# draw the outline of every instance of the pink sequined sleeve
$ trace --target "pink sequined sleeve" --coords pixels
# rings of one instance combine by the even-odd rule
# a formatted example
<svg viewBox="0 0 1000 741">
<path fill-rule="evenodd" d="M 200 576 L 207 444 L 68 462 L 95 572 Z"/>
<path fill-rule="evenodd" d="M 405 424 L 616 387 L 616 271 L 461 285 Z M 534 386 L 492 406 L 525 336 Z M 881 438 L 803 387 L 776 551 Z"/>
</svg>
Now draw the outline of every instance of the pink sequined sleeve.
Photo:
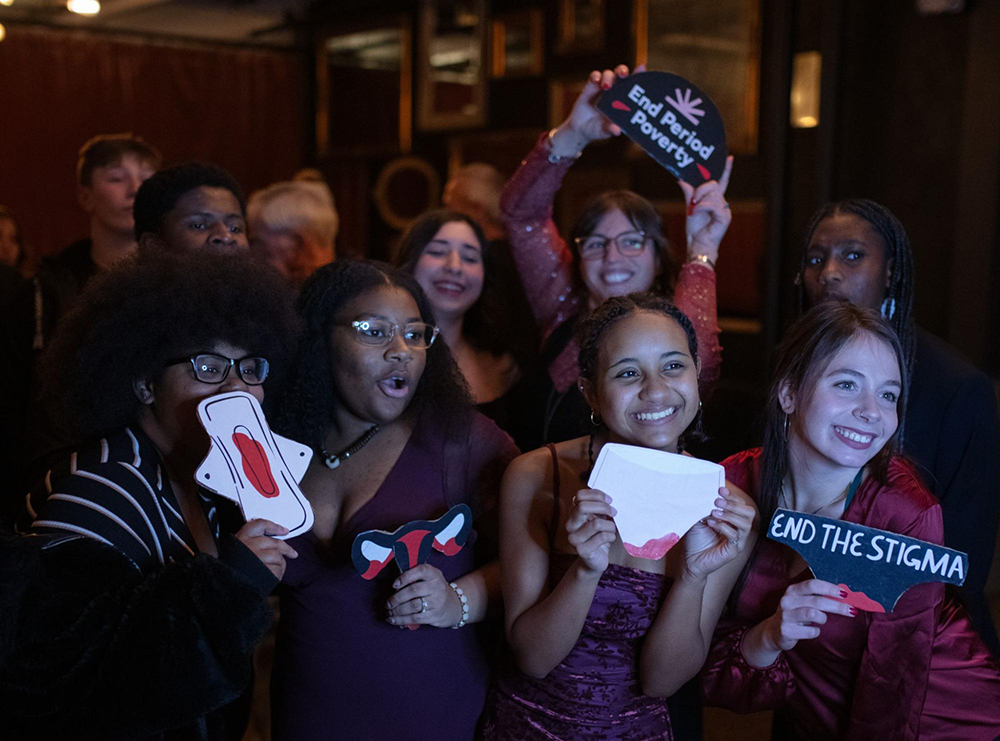
<svg viewBox="0 0 1000 741">
<path fill-rule="evenodd" d="M 674 303 L 691 319 L 698 341 L 698 351 L 701 362 L 701 371 L 699 377 L 699 387 L 702 398 L 706 399 L 714 389 L 721 372 L 721 346 L 718 339 L 720 331 L 717 319 L 716 272 L 707 266 L 695 263 L 687 263 L 681 268 L 674 294 Z"/>
<path fill-rule="evenodd" d="M 554 163 L 549 161 L 548 136 L 545 132 L 506 185 L 501 198 L 501 214 L 507 230 L 514 260 L 518 268 L 526 295 L 544 339 L 561 324 L 581 311 L 583 290 L 574 277 L 572 255 L 552 220 L 553 202 L 565 174 L 576 160 L 566 159 Z"/>
<path fill-rule="evenodd" d="M 700 675 L 703 699 L 706 705 L 726 708 L 738 713 L 749 713 L 782 708 L 795 688 L 793 673 L 783 653 L 770 667 L 759 668 L 747 663 L 742 651 L 742 641 L 750 626 L 731 619 L 724 618 L 719 621 L 708 657 Z"/>
</svg>

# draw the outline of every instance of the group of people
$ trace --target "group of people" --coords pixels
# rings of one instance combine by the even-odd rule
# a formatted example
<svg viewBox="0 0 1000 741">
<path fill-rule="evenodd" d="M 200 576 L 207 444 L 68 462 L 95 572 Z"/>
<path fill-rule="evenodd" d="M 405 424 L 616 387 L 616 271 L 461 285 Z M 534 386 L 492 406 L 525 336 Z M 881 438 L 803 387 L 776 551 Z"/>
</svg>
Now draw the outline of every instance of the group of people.
<svg viewBox="0 0 1000 741">
<path fill-rule="evenodd" d="M 249 213 L 238 185 L 219 168 L 191 163 L 164 169 L 148 144 L 116 138 L 95 143 L 110 153 L 80 160 L 81 202 L 92 216 L 92 237 L 59 256 L 15 292 L 5 324 L 5 464 L 13 473 L 5 497 L 18 531 L 0 539 L 0 705 L 9 737 L 239 739 L 248 717 L 253 649 L 270 626 L 269 594 L 281 600 L 270 698 L 274 739 L 697 739 L 701 702 L 742 712 L 775 709 L 775 737 L 802 739 L 995 739 L 1000 737 L 1000 675 L 983 590 L 997 534 L 997 412 L 990 381 L 912 321 L 913 264 L 905 230 L 886 208 L 855 199 L 825 206 L 810 225 L 796 284 L 802 312 L 777 349 L 761 447 L 729 456 L 714 509 L 658 561 L 627 553 L 615 527 L 615 501 L 586 483 L 603 445 L 617 442 L 681 455 L 702 437 L 702 408 L 721 374 L 714 269 L 731 216 L 726 197 L 732 158 L 719 181 L 680 185 L 687 205 L 685 263 L 675 270 L 656 208 L 632 191 L 599 193 L 581 212 L 567 240 L 556 230 L 551 209 L 562 178 L 589 143 L 622 133 L 593 104 L 627 68 L 592 72 L 567 120 L 539 140 L 504 188 L 498 207 L 506 242 L 452 190 L 449 209 L 424 214 L 401 238 L 392 263 L 333 259 L 337 212 L 323 184 L 291 180 L 251 197 Z M 896 532 L 969 553 L 969 577 L 961 594 L 931 582 L 908 590 L 889 614 L 857 612 L 840 586 L 813 578 L 801 556 L 764 536 L 778 507 Z M 195 408 L 207 396 L 236 389 L 256 396 L 275 431 L 311 447 L 314 457 L 300 485 L 315 512 L 313 529 L 297 538 L 267 519 L 244 522 L 234 505 L 199 487 L 193 475 L 210 448 Z M 391 565 L 370 580 L 357 574 L 350 553 L 356 535 L 438 518 L 456 504 L 469 505 L 475 525 L 466 547 L 401 572 Z M 528 353 L 515 343 L 502 260 L 513 259 L 542 342 Z"/>
</svg>

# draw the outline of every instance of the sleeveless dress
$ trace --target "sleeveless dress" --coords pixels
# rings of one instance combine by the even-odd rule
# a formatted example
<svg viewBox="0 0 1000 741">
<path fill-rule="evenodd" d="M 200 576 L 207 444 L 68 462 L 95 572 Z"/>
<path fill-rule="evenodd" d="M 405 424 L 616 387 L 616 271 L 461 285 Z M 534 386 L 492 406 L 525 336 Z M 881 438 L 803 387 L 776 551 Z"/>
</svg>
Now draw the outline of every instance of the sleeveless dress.
<svg viewBox="0 0 1000 741">
<path fill-rule="evenodd" d="M 484 731 L 484 741 L 595 741 L 673 739 L 667 700 L 647 697 L 642 693 L 637 670 L 642 641 L 653 622 L 672 582 L 669 577 L 611 564 L 602 575 L 578 641 L 566 658 L 543 679 L 530 678 L 508 660 L 491 695 Z M 549 583 L 555 585 L 575 561 L 576 555 L 552 552 Z M 558 464 L 554 447 L 550 445 L 554 469 L 554 492 L 559 492 Z M 559 522 L 559 499 L 557 494 L 550 546 Z"/>
</svg>

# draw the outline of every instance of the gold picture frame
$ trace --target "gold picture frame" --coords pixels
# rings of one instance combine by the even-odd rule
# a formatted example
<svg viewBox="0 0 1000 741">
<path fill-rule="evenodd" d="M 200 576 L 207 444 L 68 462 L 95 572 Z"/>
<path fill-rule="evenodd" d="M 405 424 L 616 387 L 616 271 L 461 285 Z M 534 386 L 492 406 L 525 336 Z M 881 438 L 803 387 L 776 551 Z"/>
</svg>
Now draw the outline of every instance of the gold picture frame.
<svg viewBox="0 0 1000 741">
<path fill-rule="evenodd" d="M 544 18 L 541 9 L 505 13 L 494 18 L 491 23 L 491 74 L 494 79 L 542 75 L 544 66 Z"/>
</svg>

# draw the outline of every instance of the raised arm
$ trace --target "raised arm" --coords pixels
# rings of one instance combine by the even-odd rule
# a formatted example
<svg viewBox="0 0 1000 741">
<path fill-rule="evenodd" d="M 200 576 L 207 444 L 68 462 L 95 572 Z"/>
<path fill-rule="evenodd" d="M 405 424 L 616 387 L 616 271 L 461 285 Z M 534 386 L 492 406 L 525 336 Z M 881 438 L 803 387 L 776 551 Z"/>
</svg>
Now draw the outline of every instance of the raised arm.
<svg viewBox="0 0 1000 741">
<path fill-rule="evenodd" d="M 725 602 L 755 543 L 756 533 L 753 527 L 757 509 L 741 490 L 722 487 L 712 515 L 692 528 L 683 540 L 684 554 L 683 564 L 645 640 L 640 656 L 640 676 L 643 692 L 651 696 L 669 697 L 697 673 L 704 663 L 710 647 L 714 631 Z"/>
<path fill-rule="evenodd" d="M 566 525 L 570 540 L 580 554 L 553 589 L 549 589 L 550 534 L 557 511 L 554 498 L 559 492 L 551 492 L 552 460 L 547 450 L 542 449 L 517 458 L 505 474 L 501 496 L 501 565 L 507 638 L 517 664 L 524 673 L 537 678 L 544 677 L 569 654 L 579 637 L 602 574 L 608 563 L 608 551 L 615 535 L 612 512 L 603 493 L 590 490 L 579 491 Z"/>
<path fill-rule="evenodd" d="M 680 272 L 674 294 L 674 302 L 692 320 L 698 340 L 699 354 L 702 366 L 699 378 L 699 386 L 703 397 L 709 397 L 721 373 L 721 347 L 718 340 L 719 332 L 717 312 L 716 274 L 714 268 L 719 256 L 719 247 L 732 219 L 730 207 L 725 198 L 733 166 L 733 156 L 728 156 L 720 181 L 705 182 L 696 188 L 683 181 L 677 181 L 684 195 L 687 211 L 686 225 L 687 259 Z"/>
<path fill-rule="evenodd" d="M 544 338 L 563 322 L 576 314 L 584 300 L 573 267 L 572 254 L 552 221 L 553 201 L 566 173 L 589 143 L 620 134 L 620 128 L 609 121 L 596 109 L 595 102 L 601 91 L 609 89 L 616 76 L 627 77 L 628 67 L 621 65 L 614 70 L 592 71 L 568 118 L 549 134 L 543 135 L 505 187 L 501 199 L 501 213 L 526 294 Z"/>
</svg>

